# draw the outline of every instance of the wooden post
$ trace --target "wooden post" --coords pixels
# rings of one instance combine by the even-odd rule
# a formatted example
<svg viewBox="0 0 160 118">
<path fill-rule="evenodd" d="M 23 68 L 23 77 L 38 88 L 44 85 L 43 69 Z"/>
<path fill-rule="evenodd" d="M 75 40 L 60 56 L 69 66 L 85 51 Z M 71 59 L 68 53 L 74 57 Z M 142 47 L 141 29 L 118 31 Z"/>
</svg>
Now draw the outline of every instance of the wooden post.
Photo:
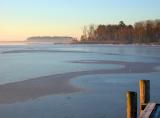
<svg viewBox="0 0 160 118">
<path fill-rule="evenodd" d="M 137 93 L 136 92 L 128 91 L 127 94 L 127 118 L 137 118 Z"/>
<path fill-rule="evenodd" d="M 140 115 L 145 108 L 149 102 L 150 100 L 150 80 L 140 80 Z"/>
</svg>

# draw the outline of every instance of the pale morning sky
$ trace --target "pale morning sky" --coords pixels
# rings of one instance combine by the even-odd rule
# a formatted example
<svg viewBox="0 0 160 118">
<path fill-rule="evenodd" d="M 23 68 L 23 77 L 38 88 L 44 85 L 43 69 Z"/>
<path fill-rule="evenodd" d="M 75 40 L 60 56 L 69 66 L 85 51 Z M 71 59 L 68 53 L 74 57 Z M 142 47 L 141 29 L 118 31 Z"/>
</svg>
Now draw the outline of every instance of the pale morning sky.
<svg viewBox="0 0 160 118">
<path fill-rule="evenodd" d="M 143 20 L 154 19 L 160 19 L 160 0 L 0 0 L 0 41 L 17 40 L 24 40 L 30 36 L 55 36 L 53 35 L 80 37 L 81 32 L 84 25 L 95 24 L 99 24 L 118 23 L 121 19 L 128 24 L 129 23 L 133 24 L 134 22 Z"/>
</svg>

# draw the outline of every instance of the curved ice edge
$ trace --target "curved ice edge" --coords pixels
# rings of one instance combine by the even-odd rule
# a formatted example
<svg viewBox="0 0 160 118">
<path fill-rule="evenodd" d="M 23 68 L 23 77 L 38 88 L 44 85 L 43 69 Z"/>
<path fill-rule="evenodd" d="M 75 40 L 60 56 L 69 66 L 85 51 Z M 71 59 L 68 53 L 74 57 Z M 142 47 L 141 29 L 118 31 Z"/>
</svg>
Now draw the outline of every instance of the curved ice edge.
<svg viewBox="0 0 160 118">
<path fill-rule="evenodd" d="M 160 66 L 160 63 L 153 63 L 133 62 L 113 61 L 102 61 L 98 60 L 100 61 L 95 61 L 92 63 L 111 64 L 117 64 L 124 65 L 124 68 L 114 69 L 102 69 L 96 70 L 82 71 L 65 73 L 46 76 L 35 78 L 30 79 L 19 82 L 10 83 L 2 85 L 0 85 L 0 104 L 6 104 L 25 101 L 32 99 L 35 99 L 41 97 L 49 95 L 58 94 L 63 94 L 77 92 L 83 91 L 84 89 L 74 85 L 70 83 L 70 79 L 73 79 L 80 76 L 98 74 L 119 74 L 124 73 L 122 74 L 129 73 L 145 73 L 156 72 L 158 71 L 154 68 L 157 66 Z M 77 62 L 82 63 L 81 61 L 77 61 Z M 89 62 L 84 62 L 87 63 Z"/>
</svg>

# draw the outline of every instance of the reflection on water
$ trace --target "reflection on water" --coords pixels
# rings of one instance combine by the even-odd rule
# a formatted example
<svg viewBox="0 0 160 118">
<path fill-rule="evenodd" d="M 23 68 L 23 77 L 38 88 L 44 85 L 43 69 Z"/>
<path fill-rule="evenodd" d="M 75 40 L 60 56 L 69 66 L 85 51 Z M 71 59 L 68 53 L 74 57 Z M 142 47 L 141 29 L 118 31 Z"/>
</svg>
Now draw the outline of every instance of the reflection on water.
<svg viewBox="0 0 160 118">
<path fill-rule="evenodd" d="M 131 90 L 138 91 L 138 81 L 141 79 L 151 79 L 151 99 L 158 102 L 160 97 L 159 93 L 160 87 L 158 83 L 160 83 L 159 76 L 160 76 L 160 72 L 153 72 L 151 73 L 136 74 L 132 73 L 124 74 L 98 74 L 81 76 L 72 78 L 71 83 L 74 85 L 89 89 L 88 91 L 75 93 L 70 93 L 59 95 L 53 95 L 41 97 L 37 99 L 29 100 L 24 102 L 20 102 L 9 104 L 0 104 L 0 111 L 1 117 L 6 118 L 17 118 L 21 117 L 26 118 L 91 118 L 125 118 L 125 95 L 126 91 Z M 124 65 L 114 64 L 78 63 L 71 63 L 72 61 L 85 60 L 105 60 L 133 62 L 159 63 L 160 56 L 159 54 L 160 50 L 160 46 L 136 46 L 126 45 L 128 46 L 121 45 L 117 46 L 113 45 L 12 45 L 8 46 L 4 45 L 0 47 L 0 84 L 8 83 L 25 80 L 32 78 L 39 77 L 47 75 L 60 74 L 71 72 L 85 71 L 96 70 L 124 68 Z M 11 52 L 13 53 L 3 53 L 7 51 Z M 16 51 L 20 51 L 20 53 L 16 53 Z M 159 71 L 159 67 L 155 67 Z M 27 53 L 26 50 L 31 50 Z"/>
</svg>

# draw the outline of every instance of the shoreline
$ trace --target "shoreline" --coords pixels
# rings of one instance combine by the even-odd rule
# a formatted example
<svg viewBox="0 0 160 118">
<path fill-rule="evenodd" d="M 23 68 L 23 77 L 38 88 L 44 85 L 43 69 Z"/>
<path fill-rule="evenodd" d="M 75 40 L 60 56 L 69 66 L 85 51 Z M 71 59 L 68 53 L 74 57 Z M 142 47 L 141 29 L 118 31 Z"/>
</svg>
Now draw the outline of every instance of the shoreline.
<svg viewBox="0 0 160 118">
<path fill-rule="evenodd" d="M 0 41 L 0 46 L 7 45 L 23 45 L 38 44 L 36 45 L 41 44 L 43 45 L 44 43 L 44 45 L 48 44 L 59 45 L 104 45 L 102 44 L 107 45 L 128 45 L 143 46 L 160 46 L 160 43 L 113 43 L 99 42 L 77 42 L 65 43 L 61 43 L 47 42 L 36 42 L 22 41 Z"/>
<path fill-rule="evenodd" d="M 103 42 L 99 41 L 79 41 L 71 44 L 102 44 L 115 45 L 158 45 L 159 47 L 160 43 L 159 41 L 159 43 L 155 42 L 157 43 L 123 43 L 117 42 L 113 42 L 101 41 Z"/>
</svg>

